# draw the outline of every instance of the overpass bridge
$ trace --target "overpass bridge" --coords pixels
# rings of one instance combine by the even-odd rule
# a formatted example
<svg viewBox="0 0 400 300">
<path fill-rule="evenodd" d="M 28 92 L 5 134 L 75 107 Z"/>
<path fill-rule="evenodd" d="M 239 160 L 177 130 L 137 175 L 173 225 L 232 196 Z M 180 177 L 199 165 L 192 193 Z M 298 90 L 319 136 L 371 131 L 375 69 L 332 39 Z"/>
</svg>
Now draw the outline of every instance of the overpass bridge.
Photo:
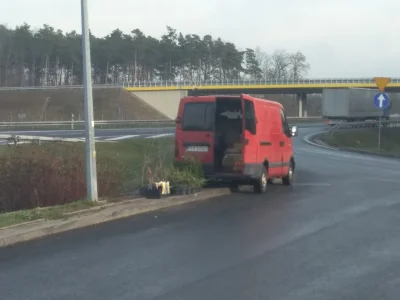
<svg viewBox="0 0 400 300">
<path fill-rule="evenodd" d="M 291 80 L 228 80 L 218 81 L 214 80 L 197 82 L 189 81 L 138 81 L 131 84 L 124 84 L 124 88 L 158 109 L 163 111 L 169 116 L 175 115 L 180 98 L 189 95 L 228 94 L 236 94 L 240 93 L 255 94 L 295 94 L 298 105 L 298 117 L 308 117 L 307 104 L 307 95 L 321 93 L 324 88 L 377 88 L 373 78 L 350 78 L 348 79 L 313 79 Z M 387 92 L 400 92 L 400 78 L 392 78 L 386 89 Z"/>
<path fill-rule="evenodd" d="M 131 84 L 124 84 L 125 89 L 132 92 L 143 91 L 172 91 L 185 90 L 191 93 L 196 90 L 199 93 L 244 93 L 261 94 L 265 93 L 272 94 L 303 94 L 322 93 L 323 88 L 377 88 L 373 78 L 354 78 L 352 79 L 313 79 L 291 80 L 241 80 L 203 81 L 199 82 L 187 81 L 138 81 Z M 386 89 L 389 92 L 400 92 L 400 78 L 392 78 Z"/>
<path fill-rule="evenodd" d="M 266 94 L 271 94 L 270 99 L 279 101 L 291 110 L 291 116 L 308 117 L 308 111 L 313 111 L 313 117 L 317 112 L 316 101 L 312 101 L 320 95 L 309 95 L 322 93 L 323 88 L 376 88 L 373 78 L 355 78 L 351 79 L 305 79 L 293 81 L 294 80 L 274 80 L 270 81 L 262 80 L 201 81 L 203 82 L 181 81 L 135 82 L 132 84 L 94 84 L 92 88 L 96 89 L 123 88 L 133 95 L 135 103 L 141 103 L 146 102 L 146 105 L 150 105 L 160 112 L 171 118 L 175 118 L 179 102 L 182 97 L 195 94 L 231 94 L 246 93 L 255 95 Z M 36 86 L 14 87 L 0 87 L 0 91 L 16 91 L 43 90 L 82 89 L 81 85 L 78 86 L 71 85 L 67 86 Z M 400 93 L 400 78 L 393 78 L 385 90 L 390 93 Z M 392 95 L 393 99 L 397 99 L 400 106 L 400 99 L 396 95 Z M 282 94 L 286 94 L 285 99 L 281 99 Z M 129 100 L 124 99 L 124 103 Z M 275 100 L 273 97 L 280 98 Z"/>
</svg>

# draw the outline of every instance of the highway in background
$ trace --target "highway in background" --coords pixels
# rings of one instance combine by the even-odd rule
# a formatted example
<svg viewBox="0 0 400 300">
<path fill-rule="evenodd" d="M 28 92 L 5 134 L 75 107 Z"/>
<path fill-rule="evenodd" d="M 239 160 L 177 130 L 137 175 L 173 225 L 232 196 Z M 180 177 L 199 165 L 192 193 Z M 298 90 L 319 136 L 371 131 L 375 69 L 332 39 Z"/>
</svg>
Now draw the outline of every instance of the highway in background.
<svg viewBox="0 0 400 300">
<path fill-rule="evenodd" d="M 71 299 L 104 300 L 161 299 L 188 300 L 217 299 L 221 300 L 250 299 L 310 300 L 315 299 L 390 299 L 397 300 L 400 292 L 400 236 L 398 232 L 400 225 L 400 199 L 399 195 L 400 161 L 311 147 L 302 141 L 302 136 L 320 130 L 307 128 L 299 131 L 300 136 L 294 139 L 297 165 L 296 184 L 291 187 L 271 185 L 266 195 L 240 193 L 141 215 L 14 246 L 0 249 L 0 298 L 10 300 L 30 299 L 35 300 Z"/>
</svg>

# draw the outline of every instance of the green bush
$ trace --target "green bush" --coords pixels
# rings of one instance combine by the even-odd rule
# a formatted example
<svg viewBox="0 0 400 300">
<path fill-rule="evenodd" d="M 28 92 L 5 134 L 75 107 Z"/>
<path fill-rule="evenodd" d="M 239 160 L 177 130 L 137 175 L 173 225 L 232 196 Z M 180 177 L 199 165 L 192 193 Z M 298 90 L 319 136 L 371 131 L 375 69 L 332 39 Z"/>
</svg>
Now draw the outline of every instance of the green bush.
<svg viewBox="0 0 400 300">
<path fill-rule="evenodd" d="M 195 187 L 201 187 L 205 182 L 204 175 L 201 163 L 197 160 L 193 158 L 187 158 L 180 162 L 175 162 L 174 165 L 169 172 L 168 180 L 170 181 L 171 185 L 175 186 L 179 185 L 183 185 Z"/>
<path fill-rule="evenodd" d="M 169 181 L 172 186 L 180 186 L 180 185 L 196 187 L 201 187 L 205 182 L 204 178 L 197 176 L 192 172 L 186 169 L 179 169 L 174 167 L 170 170 L 168 178 Z"/>
<path fill-rule="evenodd" d="M 204 174 L 201 162 L 193 157 L 188 157 L 183 160 L 179 162 L 175 162 L 174 164 L 174 168 L 178 170 L 184 171 L 189 173 L 198 178 L 204 178 Z"/>
</svg>

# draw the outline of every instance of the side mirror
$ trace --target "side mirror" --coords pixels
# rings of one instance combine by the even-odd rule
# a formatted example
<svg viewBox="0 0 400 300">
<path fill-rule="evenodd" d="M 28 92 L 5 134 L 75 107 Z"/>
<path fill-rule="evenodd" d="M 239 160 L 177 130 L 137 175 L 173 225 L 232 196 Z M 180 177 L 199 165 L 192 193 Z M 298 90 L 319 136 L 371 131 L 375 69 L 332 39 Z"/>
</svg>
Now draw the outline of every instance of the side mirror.
<svg viewBox="0 0 400 300">
<path fill-rule="evenodd" d="M 298 135 L 298 129 L 296 125 L 293 125 L 291 128 L 291 136 L 294 137 Z"/>
</svg>

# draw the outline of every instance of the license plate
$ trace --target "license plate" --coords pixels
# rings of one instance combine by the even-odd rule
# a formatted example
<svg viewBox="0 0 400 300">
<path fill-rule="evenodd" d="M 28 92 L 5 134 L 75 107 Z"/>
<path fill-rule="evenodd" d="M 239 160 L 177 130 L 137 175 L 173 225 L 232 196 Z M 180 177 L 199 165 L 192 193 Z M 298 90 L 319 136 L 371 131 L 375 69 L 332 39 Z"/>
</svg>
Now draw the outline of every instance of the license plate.
<svg viewBox="0 0 400 300">
<path fill-rule="evenodd" d="M 188 146 L 186 149 L 187 152 L 208 152 L 209 149 L 208 146 Z"/>
</svg>

